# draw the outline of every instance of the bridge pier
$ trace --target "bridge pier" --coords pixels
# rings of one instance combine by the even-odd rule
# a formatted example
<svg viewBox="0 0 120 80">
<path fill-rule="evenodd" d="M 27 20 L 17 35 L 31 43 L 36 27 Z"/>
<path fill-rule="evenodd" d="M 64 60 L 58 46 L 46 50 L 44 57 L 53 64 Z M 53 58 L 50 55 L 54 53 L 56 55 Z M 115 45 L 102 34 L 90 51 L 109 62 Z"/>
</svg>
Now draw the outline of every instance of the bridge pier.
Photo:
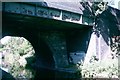
<svg viewBox="0 0 120 80">
<path fill-rule="evenodd" d="M 36 56 L 36 60 L 34 67 L 35 68 L 37 72 L 36 73 L 36 77 L 35 77 L 36 79 L 40 77 L 41 78 L 46 79 L 46 78 L 51 80 L 51 78 L 56 80 L 61 79 L 65 79 L 63 78 L 69 79 L 67 78 L 72 79 L 72 78 L 74 79 L 78 77 L 78 75 L 81 76 L 78 73 L 77 68 L 70 67 L 69 61 L 68 59 L 69 55 L 67 49 L 69 48 L 67 44 L 68 43 L 68 44 L 72 44 L 73 43 L 67 42 L 68 37 L 68 33 L 67 35 L 66 32 L 62 31 L 41 31 L 34 34 L 32 32 L 32 35 L 31 39 L 30 36 L 28 37 L 30 42 L 32 43 L 34 48 L 35 48 Z M 75 37 L 76 33 L 73 32 Z M 73 36 L 69 35 L 69 36 L 73 37 L 75 39 Z M 75 49 L 74 47 L 73 51 Z M 73 45 L 69 45 L 71 46 Z M 78 47 L 80 47 L 79 45 Z"/>
<path fill-rule="evenodd" d="M 40 33 L 40 35 L 38 36 L 43 37 L 41 38 L 45 41 L 52 52 L 55 63 L 55 68 L 59 68 L 64 67 L 68 65 L 67 52 L 66 42 L 66 38 L 64 32 L 58 31 L 49 31 L 45 32 Z"/>
</svg>

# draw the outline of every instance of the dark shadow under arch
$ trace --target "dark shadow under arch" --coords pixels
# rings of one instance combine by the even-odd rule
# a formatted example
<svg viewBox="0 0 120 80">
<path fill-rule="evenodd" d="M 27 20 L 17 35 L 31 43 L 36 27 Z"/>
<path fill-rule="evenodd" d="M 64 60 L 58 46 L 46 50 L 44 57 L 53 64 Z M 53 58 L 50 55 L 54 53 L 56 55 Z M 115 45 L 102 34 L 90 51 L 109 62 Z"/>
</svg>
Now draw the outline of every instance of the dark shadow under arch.
<svg viewBox="0 0 120 80">
<path fill-rule="evenodd" d="M 52 80 L 50 79 L 54 80 L 55 76 L 55 71 L 54 73 L 55 65 L 55 64 L 52 53 L 49 47 L 46 43 L 41 37 L 38 38 L 34 36 L 31 38 L 32 37 L 28 37 L 28 39 L 32 44 L 35 50 L 35 52 L 36 62 L 32 65 L 33 67 L 36 71 L 36 73 L 35 80 L 42 79 L 43 79 Z"/>
<path fill-rule="evenodd" d="M 25 31 L 24 30 L 18 31 L 14 29 L 12 31 L 12 27 L 10 30 L 6 28 L 2 28 L 4 29 L 2 33 L 3 36 L 2 37 L 6 36 L 10 36 L 23 37 L 29 41 L 33 47 L 35 51 L 35 63 L 31 64 L 32 68 L 36 71 L 35 79 L 33 80 L 38 80 L 45 79 L 50 80 L 48 79 L 52 80 L 50 79 L 54 80 L 55 74 L 55 72 L 53 71 L 55 67 L 55 64 L 52 53 L 49 47 L 43 39 L 39 37 L 37 32 Z"/>
</svg>

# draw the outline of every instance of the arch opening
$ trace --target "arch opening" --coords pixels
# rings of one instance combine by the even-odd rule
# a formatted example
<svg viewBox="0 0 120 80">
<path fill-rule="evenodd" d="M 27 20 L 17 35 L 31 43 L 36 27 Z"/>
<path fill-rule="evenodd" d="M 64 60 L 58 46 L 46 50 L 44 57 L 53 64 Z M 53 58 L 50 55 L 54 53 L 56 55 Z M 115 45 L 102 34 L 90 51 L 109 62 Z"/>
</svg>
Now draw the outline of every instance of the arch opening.
<svg viewBox="0 0 120 80">
<path fill-rule="evenodd" d="M 0 46 L 1 58 L 1 62 L 2 60 L 1 65 L 2 63 L 1 69 L 15 78 L 34 78 L 35 74 L 35 71 L 31 68 L 31 64 L 34 63 L 35 59 L 35 51 L 33 47 L 30 42 L 26 39 L 22 37 L 21 37 L 6 36 L 0 40 L 1 48 Z M 5 77 L 7 76 L 2 76 L 2 78 L 8 78 L 11 76 Z M 29 61 L 28 59 L 29 57 Z M 2 75 L 4 75 L 3 73 Z"/>
<path fill-rule="evenodd" d="M 41 39 L 40 38 L 38 42 L 36 37 L 31 38 L 25 37 L 27 38 L 21 37 L 10 36 L 6 36 L 4 37 L 0 40 L 1 47 L 0 45 L 1 60 L 2 64 L 1 69 L 12 76 L 12 77 L 17 78 L 31 78 L 35 80 L 39 79 L 50 78 L 48 79 L 52 78 L 52 80 L 55 76 L 55 74 L 54 70 L 55 64 L 52 53 L 45 41 Z M 36 39 L 36 41 L 33 40 Z"/>
</svg>

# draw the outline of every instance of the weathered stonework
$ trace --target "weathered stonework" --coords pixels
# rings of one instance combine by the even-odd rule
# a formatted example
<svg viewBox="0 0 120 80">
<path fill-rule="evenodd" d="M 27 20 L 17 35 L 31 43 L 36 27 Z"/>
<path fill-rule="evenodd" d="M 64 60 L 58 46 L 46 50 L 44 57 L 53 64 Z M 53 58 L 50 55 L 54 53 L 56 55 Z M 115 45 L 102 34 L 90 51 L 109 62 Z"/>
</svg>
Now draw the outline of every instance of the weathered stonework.
<svg viewBox="0 0 120 80">
<path fill-rule="evenodd" d="M 57 68 L 64 67 L 68 65 L 67 54 L 66 43 L 65 36 L 63 32 L 55 31 L 49 31 L 51 32 L 40 33 L 40 37 L 41 35 L 42 37 L 48 45 L 50 48 L 53 54 L 53 57 L 55 61 L 55 65 L 57 65 L 55 67 Z"/>
</svg>

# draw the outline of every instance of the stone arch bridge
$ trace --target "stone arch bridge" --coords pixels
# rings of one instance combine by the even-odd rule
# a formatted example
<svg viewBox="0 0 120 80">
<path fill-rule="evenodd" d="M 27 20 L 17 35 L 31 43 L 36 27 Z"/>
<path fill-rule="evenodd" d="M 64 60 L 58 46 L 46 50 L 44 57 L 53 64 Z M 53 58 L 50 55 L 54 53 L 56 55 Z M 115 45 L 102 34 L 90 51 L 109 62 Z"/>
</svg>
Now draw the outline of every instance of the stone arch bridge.
<svg viewBox="0 0 120 80">
<path fill-rule="evenodd" d="M 30 41 L 30 42 L 33 46 L 34 47 L 37 59 L 35 64 L 34 66 L 37 72 L 36 74 L 36 78 L 40 77 L 46 79 L 46 77 L 51 78 L 58 78 L 57 80 L 61 78 L 63 72 L 64 73 L 69 74 L 69 78 L 70 77 L 72 73 L 73 77 L 75 72 L 76 74 L 76 69 L 71 68 L 67 67 L 70 65 L 71 61 L 70 57 L 70 53 L 78 52 L 82 52 L 87 53 L 88 46 L 92 31 L 93 24 L 94 20 L 94 18 L 87 16 L 83 14 L 83 9 L 78 9 L 78 6 L 80 6 L 80 4 L 71 4 L 75 6 L 73 7 L 68 7 L 71 5 L 67 3 L 66 4 L 41 2 L 40 3 L 36 3 L 14 2 L 3 2 L 2 5 L 2 37 L 7 36 L 20 36 L 25 38 Z M 39 64 L 38 66 L 36 65 Z"/>
</svg>

